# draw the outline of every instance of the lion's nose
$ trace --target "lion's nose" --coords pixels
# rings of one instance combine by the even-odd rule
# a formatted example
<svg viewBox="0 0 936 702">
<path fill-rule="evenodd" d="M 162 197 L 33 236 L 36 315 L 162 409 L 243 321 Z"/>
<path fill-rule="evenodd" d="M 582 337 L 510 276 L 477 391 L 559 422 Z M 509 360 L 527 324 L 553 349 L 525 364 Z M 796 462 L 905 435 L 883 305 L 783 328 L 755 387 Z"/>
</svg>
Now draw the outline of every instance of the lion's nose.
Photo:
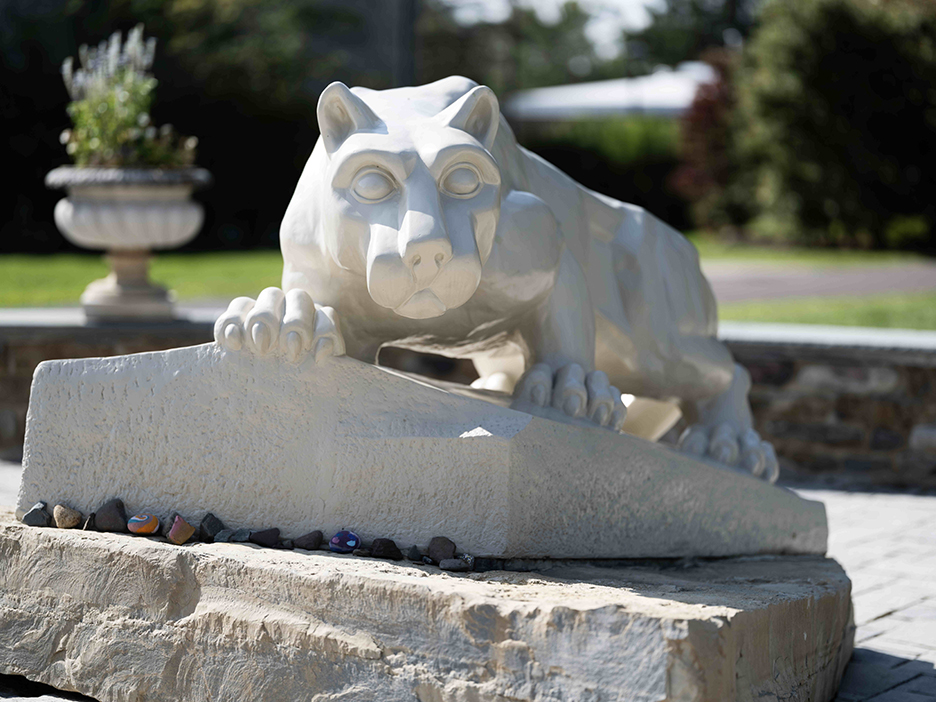
<svg viewBox="0 0 936 702">
<path fill-rule="evenodd" d="M 446 239 L 434 238 L 421 241 L 408 247 L 404 259 L 408 268 L 418 275 L 424 268 L 433 273 L 445 265 L 452 258 L 451 243 Z"/>
<path fill-rule="evenodd" d="M 445 230 L 430 216 L 414 217 L 410 215 L 422 213 L 408 213 L 406 226 L 403 232 L 406 241 L 403 253 L 404 263 L 412 273 L 417 283 L 428 283 L 452 257 L 452 246 Z"/>
</svg>

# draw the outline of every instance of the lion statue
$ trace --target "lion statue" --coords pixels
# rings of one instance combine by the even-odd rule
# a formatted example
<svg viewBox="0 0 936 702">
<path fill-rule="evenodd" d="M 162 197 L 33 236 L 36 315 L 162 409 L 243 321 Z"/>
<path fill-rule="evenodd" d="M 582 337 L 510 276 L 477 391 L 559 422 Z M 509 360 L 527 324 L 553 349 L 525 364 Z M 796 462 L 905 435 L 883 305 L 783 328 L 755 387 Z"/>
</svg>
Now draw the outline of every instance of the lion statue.
<svg viewBox="0 0 936 702">
<path fill-rule="evenodd" d="M 227 351 L 258 355 L 279 354 L 292 362 L 343 354 L 374 364 L 382 347 L 393 346 L 472 360 L 480 375 L 475 387 L 512 392 L 513 407 L 543 409 L 620 432 L 627 413 L 621 394 L 676 402 L 690 424 L 678 441 L 682 451 L 774 481 L 778 471 L 774 450 L 754 431 L 747 396 L 751 379 L 716 338 L 717 312 L 713 294 L 700 269 L 696 250 L 684 237 L 642 209 L 590 191 L 518 144 L 491 90 L 464 77 L 451 77 L 427 85 L 378 91 L 332 83 L 322 94 L 316 108 L 321 136 L 304 169 L 282 223 L 283 286 L 233 300 L 214 326 L 216 341 Z"/>
</svg>

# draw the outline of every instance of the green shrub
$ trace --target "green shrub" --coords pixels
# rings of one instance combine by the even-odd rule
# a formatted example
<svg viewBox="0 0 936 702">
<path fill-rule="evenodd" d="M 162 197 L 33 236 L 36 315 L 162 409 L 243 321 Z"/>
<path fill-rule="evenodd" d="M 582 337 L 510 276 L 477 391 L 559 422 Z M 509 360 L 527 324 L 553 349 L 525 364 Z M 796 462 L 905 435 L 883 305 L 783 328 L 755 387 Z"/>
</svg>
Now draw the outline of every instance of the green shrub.
<svg viewBox="0 0 936 702">
<path fill-rule="evenodd" d="M 599 154 L 608 161 L 620 165 L 624 165 L 648 159 L 671 158 L 675 156 L 678 146 L 678 122 L 668 118 L 635 116 L 623 118 L 612 118 L 600 120 L 583 120 L 551 123 L 543 127 L 536 141 L 562 143 Z"/>
<path fill-rule="evenodd" d="M 623 201 L 643 206 L 678 229 L 686 229 L 690 224 L 687 201 L 673 190 L 669 177 L 678 163 L 679 137 L 679 123 L 674 119 L 636 115 L 625 117 L 523 125 L 519 135 L 522 144 L 544 158 L 587 187 Z"/>
<path fill-rule="evenodd" d="M 926 0 L 774 0 L 764 7 L 760 27 L 747 47 L 736 81 L 738 103 L 735 142 L 741 161 L 728 196 L 750 211 L 752 228 L 763 234 L 828 245 L 936 247 L 936 170 L 931 166 L 936 152 L 936 4 Z"/>
<path fill-rule="evenodd" d="M 97 48 L 81 47 L 79 52 L 81 67 L 75 71 L 71 56 L 62 65 L 62 75 L 72 100 L 67 109 L 74 127 L 62 133 L 61 141 L 79 166 L 164 167 L 178 167 L 190 165 L 194 158 L 197 141 L 193 138 L 182 139 L 175 135 L 171 125 L 165 125 L 159 129 L 150 124 L 150 114 L 157 82 L 148 72 L 154 58 L 155 40 L 151 39 L 144 44 L 141 24 L 128 34 L 127 42 L 122 47 L 120 33 L 115 33 Z"/>
</svg>

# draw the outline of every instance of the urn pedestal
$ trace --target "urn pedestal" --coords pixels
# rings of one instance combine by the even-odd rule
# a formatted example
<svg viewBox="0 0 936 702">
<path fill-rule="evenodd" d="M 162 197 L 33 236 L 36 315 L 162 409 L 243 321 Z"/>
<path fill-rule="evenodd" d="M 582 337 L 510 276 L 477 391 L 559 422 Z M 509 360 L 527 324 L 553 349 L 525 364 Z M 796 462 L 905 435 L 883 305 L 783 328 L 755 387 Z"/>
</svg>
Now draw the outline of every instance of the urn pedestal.
<svg viewBox="0 0 936 702">
<path fill-rule="evenodd" d="M 88 321 L 155 320 L 173 318 L 173 294 L 149 280 L 148 269 L 152 250 L 177 248 L 192 240 L 203 223 L 204 213 L 202 205 L 189 199 L 195 188 L 210 184 L 211 175 L 205 169 L 191 168 L 168 170 L 158 169 L 88 168 L 62 167 L 50 172 L 46 178 L 47 187 L 66 189 L 68 196 L 57 204 L 55 210 L 55 222 L 69 241 L 84 248 L 106 250 L 111 271 L 109 275 L 88 285 L 80 299 Z"/>
</svg>

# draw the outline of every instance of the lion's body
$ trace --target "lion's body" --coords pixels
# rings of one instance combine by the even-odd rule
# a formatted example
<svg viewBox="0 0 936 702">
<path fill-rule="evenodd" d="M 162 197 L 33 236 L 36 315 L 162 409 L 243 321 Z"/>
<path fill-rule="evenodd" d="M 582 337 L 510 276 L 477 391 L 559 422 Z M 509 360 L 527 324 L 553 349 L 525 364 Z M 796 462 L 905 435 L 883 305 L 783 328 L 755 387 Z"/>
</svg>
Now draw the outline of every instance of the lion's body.
<svg viewBox="0 0 936 702">
<path fill-rule="evenodd" d="M 344 215 L 326 182 L 329 155 L 320 141 L 304 172 L 283 224 L 284 289 L 305 288 L 316 302 L 337 309 L 350 354 L 372 362 L 381 345 L 398 345 L 461 357 L 486 358 L 510 355 L 509 347 L 526 355 L 528 363 L 538 361 L 537 334 L 522 334 L 523 326 L 539 315 L 558 287 L 584 284 L 588 292 L 579 291 L 563 304 L 580 306 L 580 333 L 592 336 L 591 344 L 567 352 L 571 359 L 604 370 L 624 392 L 645 396 L 698 400 L 718 394 L 730 385 L 733 365 L 729 353 L 715 340 L 716 308 L 711 289 L 701 272 L 695 248 L 678 233 L 638 207 L 624 204 L 586 189 L 547 162 L 519 146 L 502 116 L 490 151 L 500 171 L 500 208 L 495 239 L 475 293 L 463 304 L 436 318 L 411 320 L 377 304 L 366 294 L 363 272 L 347 252 L 337 253 L 329 229 L 341 235 Z M 439 114 L 476 85 L 467 79 L 453 78 L 426 86 L 383 91 L 353 90 L 387 124 L 412 124 Z M 403 140 L 389 127 L 394 149 L 420 148 L 408 140 L 439 139 L 431 130 L 410 130 Z M 574 335 L 563 328 L 551 336 Z M 570 254 L 575 263 L 559 265 Z M 561 273 L 562 266 L 582 272 Z"/>
<path fill-rule="evenodd" d="M 511 406 L 517 410 L 656 439 L 678 419 L 677 401 L 690 425 L 679 439 L 682 450 L 775 481 L 779 472 L 775 451 L 755 432 L 748 402 L 750 377 L 716 338 L 716 305 L 692 244 L 643 209 L 594 193 L 517 144 L 490 89 L 455 76 L 424 86 L 375 92 L 334 83 L 321 94 L 316 112 L 322 134 L 301 176 L 279 231 L 284 261 L 283 288 L 266 288 L 257 298 L 237 297 L 215 323 L 215 338 L 225 350 L 259 355 L 280 354 L 293 363 L 345 354 L 364 362 L 376 363 L 381 347 L 398 346 L 472 360 L 481 375 L 474 387 L 512 392 Z M 629 413 L 622 393 L 666 402 L 635 401 Z"/>
</svg>

